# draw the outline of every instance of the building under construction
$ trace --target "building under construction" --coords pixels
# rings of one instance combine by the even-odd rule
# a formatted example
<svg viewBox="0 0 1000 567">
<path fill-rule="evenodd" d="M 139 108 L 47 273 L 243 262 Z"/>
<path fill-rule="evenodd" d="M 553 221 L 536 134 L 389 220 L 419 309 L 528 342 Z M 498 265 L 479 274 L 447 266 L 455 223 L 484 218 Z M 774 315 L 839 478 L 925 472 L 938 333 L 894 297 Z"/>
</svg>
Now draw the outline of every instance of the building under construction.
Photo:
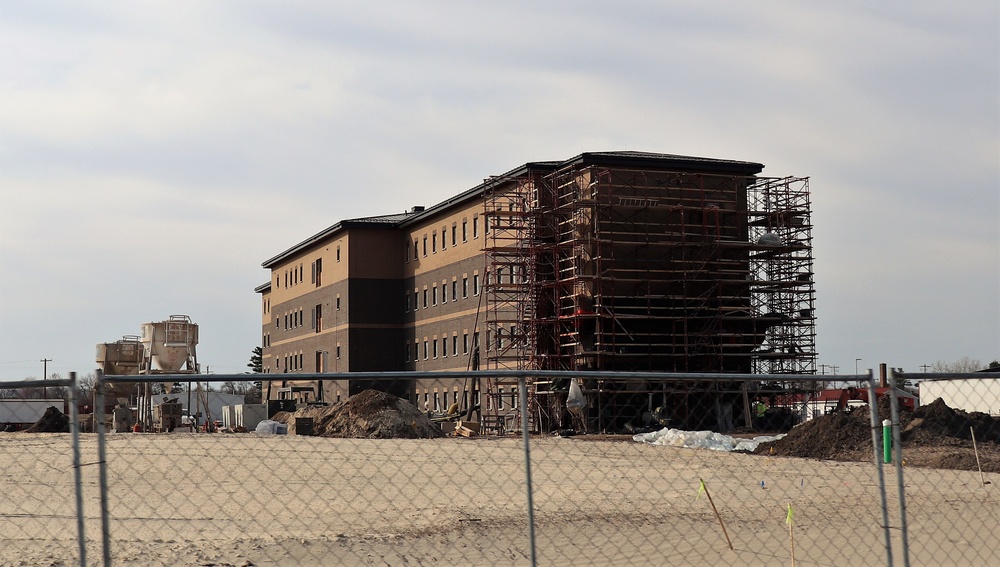
<svg viewBox="0 0 1000 567">
<path fill-rule="evenodd" d="M 602 392 L 606 416 L 591 416 L 602 429 L 618 429 L 652 404 L 669 408 L 679 426 L 696 427 L 705 420 L 694 407 L 735 394 L 724 385 L 641 379 L 642 372 L 782 374 L 814 374 L 816 361 L 810 201 L 808 178 L 760 176 L 764 165 L 749 162 L 634 152 L 585 153 L 565 161 L 528 163 L 430 208 L 416 207 L 401 214 L 342 221 L 263 263 L 272 279 L 260 287 L 265 371 L 274 373 L 409 370 L 523 369 L 636 372 L 635 381 L 585 385 L 585 392 Z M 513 385 L 497 379 L 478 385 L 456 380 L 434 380 L 401 384 L 396 392 L 430 411 L 480 405 L 485 422 L 518 412 Z M 566 384 L 534 382 L 529 385 L 529 411 L 538 430 L 561 426 Z M 289 375 L 269 397 L 300 388 L 327 402 L 358 391 L 352 384 L 299 384 Z"/>
</svg>

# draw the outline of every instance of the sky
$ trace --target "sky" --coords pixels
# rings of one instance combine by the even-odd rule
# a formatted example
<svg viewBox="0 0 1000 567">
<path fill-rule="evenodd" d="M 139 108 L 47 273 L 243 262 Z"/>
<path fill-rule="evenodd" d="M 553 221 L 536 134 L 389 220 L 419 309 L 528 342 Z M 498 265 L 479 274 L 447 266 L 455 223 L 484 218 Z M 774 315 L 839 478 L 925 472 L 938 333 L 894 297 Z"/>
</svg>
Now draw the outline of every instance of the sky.
<svg viewBox="0 0 1000 567">
<path fill-rule="evenodd" d="M 884 363 L 911 373 L 937 361 L 1000 359 L 1000 9 L 995 0 L 742 2 L 606 1 L 481 3 L 453 1 L 16 2 L 0 0 L 0 243 L 0 381 L 94 370 L 95 345 L 140 333 L 140 324 L 184 313 L 200 325 L 199 363 L 212 373 L 242 373 L 261 335 L 258 286 L 270 278 L 260 263 L 342 219 L 401 212 L 415 205 L 430 206 L 528 161 L 567 159 L 585 151 L 635 150 L 765 163 L 765 176 L 810 176 L 816 281 L 818 362 L 848 374 Z"/>
</svg>

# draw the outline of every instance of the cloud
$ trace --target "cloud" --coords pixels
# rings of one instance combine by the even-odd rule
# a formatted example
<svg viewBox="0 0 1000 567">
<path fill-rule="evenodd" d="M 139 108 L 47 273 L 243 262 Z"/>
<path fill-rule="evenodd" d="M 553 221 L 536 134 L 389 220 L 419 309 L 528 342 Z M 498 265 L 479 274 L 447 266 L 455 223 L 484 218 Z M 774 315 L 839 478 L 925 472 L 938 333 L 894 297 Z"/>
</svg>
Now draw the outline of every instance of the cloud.
<svg viewBox="0 0 1000 567">
<path fill-rule="evenodd" d="M 94 343 L 137 331 L 140 322 L 187 310 L 203 327 L 203 354 L 217 366 L 240 371 L 261 330 L 253 287 L 267 279 L 260 262 L 343 218 L 398 212 L 416 204 L 431 205 L 524 162 L 570 157 L 585 150 L 632 149 L 761 161 L 767 174 L 812 176 L 821 362 L 846 364 L 862 350 L 865 360 L 892 355 L 896 365 L 915 366 L 932 350 L 935 358 L 996 358 L 997 314 L 1000 128 L 997 5 L 985 2 L 879 4 L 811 2 L 775 5 L 636 1 L 478 4 L 443 1 L 422 3 L 315 2 L 210 4 L 129 3 L 57 5 L 41 2 L 7 7 L 0 29 L 0 118 L 0 269 L 0 293 L 19 300 L 0 305 L 0 379 L 22 378 L 6 361 L 49 357 L 89 366 Z"/>
</svg>

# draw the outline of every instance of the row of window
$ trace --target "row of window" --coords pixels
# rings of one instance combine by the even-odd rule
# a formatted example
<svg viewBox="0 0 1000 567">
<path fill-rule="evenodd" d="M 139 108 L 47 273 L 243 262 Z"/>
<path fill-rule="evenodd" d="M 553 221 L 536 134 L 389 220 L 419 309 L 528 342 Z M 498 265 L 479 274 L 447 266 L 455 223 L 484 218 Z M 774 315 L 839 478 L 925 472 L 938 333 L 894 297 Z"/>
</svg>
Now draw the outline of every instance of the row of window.
<svg viewBox="0 0 1000 567">
<path fill-rule="evenodd" d="M 304 282 L 304 264 L 300 263 L 299 265 L 284 270 L 283 276 L 283 287 L 288 288 Z M 318 287 L 322 286 L 322 258 L 317 258 L 311 265 L 311 278 L 309 282 Z M 341 249 L 339 245 L 335 248 L 335 259 L 338 264 L 341 260 Z M 275 278 L 274 287 L 278 287 L 282 280 L 276 273 Z M 264 311 L 269 310 L 269 305 Z"/>
<path fill-rule="evenodd" d="M 295 354 L 287 354 L 282 357 L 275 357 L 275 366 L 277 372 L 294 372 L 302 369 L 304 361 L 302 352 Z M 284 365 L 282 368 L 282 359 L 284 361 Z"/>
<path fill-rule="evenodd" d="M 303 325 L 303 308 L 298 309 L 289 313 L 285 313 L 283 317 L 275 319 L 275 327 L 287 330 L 297 328 Z"/>
<path fill-rule="evenodd" d="M 468 355 L 470 347 L 470 337 L 468 332 L 464 332 L 460 339 L 457 332 L 453 332 L 452 336 L 444 335 L 441 339 L 435 338 L 414 339 L 412 343 L 408 340 L 405 346 L 404 362 L 421 361 L 421 345 L 422 347 L 422 360 L 444 358 L 451 356 L 458 356 L 461 348 L 461 355 Z M 472 334 L 473 345 L 478 342 L 478 332 Z"/>
<path fill-rule="evenodd" d="M 285 314 L 282 318 L 275 318 L 275 328 L 286 330 L 294 329 L 304 325 L 304 317 L 303 308 Z M 311 310 L 311 329 L 318 333 L 323 330 L 322 317 L 322 304 L 317 304 Z M 341 299 L 339 293 L 335 299 L 335 309 L 339 311 L 341 308 Z M 282 328 L 282 322 L 284 322 L 284 326 Z"/>
<path fill-rule="evenodd" d="M 449 300 L 449 285 L 447 281 L 442 281 L 440 285 L 435 284 L 422 290 L 414 289 L 412 293 L 404 292 L 404 311 L 406 312 L 424 309 L 441 304 L 446 304 Z M 469 295 L 469 277 L 463 276 L 460 289 L 457 277 L 450 282 L 451 296 L 451 301 L 458 301 L 460 291 L 462 299 L 467 299 Z M 472 296 L 478 296 L 480 292 L 479 274 L 472 274 Z"/>
<path fill-rule="evenodd" d="M 437 253 L 439 241 L 438 237 L 440 234 L 440 247 L 442 251 L 448 248 L 447 238 L 449 231 L 448 227 L 442 227 L 439 234 L 436 230 L 430 234 L 429 240 L 427 234 L 422 235 L 422 240 L 415 239 L 411 242 L 408 238 L 405 247 L 404 261 L 409 262 L 412 256 L 412 260 L 418 260 L 422 252 L 423 257 L 428 256 L 428 243 L 430 243 L 430 254 Z M 454 247 L 458 245 L 458 234 L 459 226 L 457 222 L 453 222 L 450 228 L 451 246 Z M 461 242 L 468 242 L 469 238 L 468 230 L 469 226 L 468 219 L 463 218 L 461 222 Z M 477 239 L 479 235 L 479 215 L 474 215 L 472 219 L 472 238 Z"/>
<path fill-rule="evenodd" d="M 302 352 L 275 357 L 275 366 L 276 372 L 295 372 L 304 370 L 304 360 Z M 328 351 L 316 351 L 316 372 L 325 372 L 326 363 L 324 358 Z M 334 357 L 338 360 L 341 358 L 341 346 L 338 342 L 335 347 Z M 284 366 L 281 365 L 284 361 Z"/>
</svg>

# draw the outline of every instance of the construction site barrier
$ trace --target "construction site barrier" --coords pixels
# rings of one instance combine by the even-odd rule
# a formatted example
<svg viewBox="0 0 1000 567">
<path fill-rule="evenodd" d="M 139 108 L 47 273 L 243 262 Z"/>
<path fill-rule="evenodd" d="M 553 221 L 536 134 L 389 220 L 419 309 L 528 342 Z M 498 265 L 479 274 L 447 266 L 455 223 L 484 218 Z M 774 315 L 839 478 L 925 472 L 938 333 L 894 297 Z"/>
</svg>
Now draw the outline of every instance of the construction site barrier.
<svg viewBox="0 0 1000 567">
<path fill-rule="evenodd" d="M 818 565 L 1000 565 L 995 477 L 1000 470 L 1000 430 L 990 412 L 961 410 L 992 396 L 1000 381 L 988 374 L 904 375 L 889 371 L 883 385 L 871 373 L 843 376 L 482 371 L 446 376 L 511 386 L 487 396 L 441 388 L 427 395 L 413 381 L 442 379 L 442 373 L 398 373 L 261 375 L 98 376 L 94 398 L 79 400 L 78 379 L 0 383 L 0 407 L 27 408 L 40 387 L 60 393 L 65 428 L 52 432 L 3 432 L 0 564 L 285 565 L 402 565 L 459 563 L 477 565 Z M 152 396 L 157 405 L 227 383 L 268 378 L 364 384 L 338 402 L 285 385 L 285 392 L 310 400 L 293 405 L 255 405 L 212 415 L 209 396 L 177 426 L 164 408 L 142 434 L 117 430 L 129 403 L 101 398 L 110 385 L 176 381 L 184 391 Z M 911 405 L 904 381 L 924 377 L 942 397 Z M 891 463 L 885 464 L 883 422 L 889 419 Z M 81 405 L 94 407 L 94 417 L 74 415 Z M 568 404 L 575 383 L 583 400 Z M 38 423 L 46 427 L 59 416 L 51 412 Z M 407 400 L 382 391 L 413 391 Z M 797 423 L 786 437 L 773 435 Z"/>
</svg>

